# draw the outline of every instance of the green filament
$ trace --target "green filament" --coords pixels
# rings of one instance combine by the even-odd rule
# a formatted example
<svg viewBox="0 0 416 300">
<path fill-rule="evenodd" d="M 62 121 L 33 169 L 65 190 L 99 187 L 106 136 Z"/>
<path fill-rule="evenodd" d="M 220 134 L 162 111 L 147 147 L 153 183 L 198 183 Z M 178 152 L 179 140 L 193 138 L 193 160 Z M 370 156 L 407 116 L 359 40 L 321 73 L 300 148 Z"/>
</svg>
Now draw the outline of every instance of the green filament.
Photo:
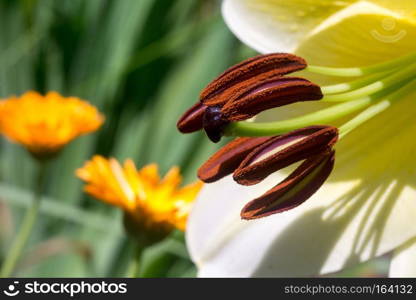
<svg viewBox="0 0 416 300">
<path fill-rule="evenodd" d="M 399 71 L 388 76 L 381 80 L 376 81 L 368 85 L 358 89 L 345 93 L 338 94 L 334 95 L 325 96 L 321 101 L 330 102 L 339 102 L 348 101 L 373 94 L 393 86 L 399 86 L 413 77 L 416 72 L 416 64 L 412 64 Z"/>
<path fill-rule="evenodd" d="M 238 122 L 232 123 L 225 129 L 225 135 L 254 137 L 255 136 L 271 136 L 278 135 L 307 126 L 328 124 L 354 113 L 362 112 L 343 125 L 340 129 L 340 134 L 342 137 L 374 116 L 388 108 L 393 103 L 415 88 L 416 82 L 413 77 L 416 72 L 416 53 L 413 53 L 390 61 L 375 65 L 361 68 L 333 68 L 313 66 L 309 66 L 307 69 L 312 72 L 334 76 L 365 76 L 346 83 L 330 85 L 322 87 L 322 91 L 325 96 L 320 102 L 343 102 L 327 108 L 290 119 L 273 122 L 262 123 L 244 122 Z"/>
<path fill-rule="evenodd" d="M 407 94 L 416 88 L 416 79 L 408 84 L 404 87 L 379 101 L 375 104 L 371 106 L 343 125 L 339 129 L 340 139 L 345 136 L 349 133 L 375 116 L 386 110 L 388 108 L 395 102 L 403 98 Z"/>
<path fill-rule="evenodd" d="M 385 62 L 370 66 L 364 67 L 343 68 L 339 68 L 316 66 L 307 66 L 306 70 L 313 73 L 330 76 L 349 77 L 355 77 L 368 75 L 376 73 L 388 71 L 395 68 L 408 65 L 409 63 L 413 63 L 416 59 L 416 53 L 412 53 L 386 62 Z"/>
</svg>

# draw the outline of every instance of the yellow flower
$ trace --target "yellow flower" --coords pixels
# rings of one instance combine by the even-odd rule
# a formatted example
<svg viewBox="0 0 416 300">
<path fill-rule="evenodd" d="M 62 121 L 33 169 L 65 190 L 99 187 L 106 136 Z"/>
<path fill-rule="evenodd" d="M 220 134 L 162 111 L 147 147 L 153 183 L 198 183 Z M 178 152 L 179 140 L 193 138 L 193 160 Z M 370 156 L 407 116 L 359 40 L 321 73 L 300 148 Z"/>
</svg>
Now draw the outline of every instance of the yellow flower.
<svg viewBox="0 0 416 300">
<path fill-rule="evenodd" d="M 104 118 L 95 107 L 91 105 L 87 102 L 75 97 L 70 97 L 66 98 L 55 92 L 49 92 L 45 96 L 33 91 L 29 91 L 18 97 L 11 97 L 0 101 L 0 131 L 11 140 L 25 146 L 34 156 L 43 158 L 55 154 L 64 146 L 78 136 L 92 132 L 96 130 L 102 125 Z"/>
<path fill-rule="evenodd" d="M 151 164 L 146 166 L 140 170 L 137 170 L 132 160 L 127 159 L 121 167 L 119 162 L 113 158 L 107 159 L 101 156 L 96 155 L 81 168 L 76 171 L 77 176 L 86 182 L 85 191 L 89 194 L 109 204 L 121 207 L 140 229 L 147 231 L 168 233 L 175 228 L 185 230 L 186 222 L 192 203 L 202 186 L 202 182 L 196 182 L 182 188 L 179 188 L 182 179 L 179 173 L 179 167 L 172 167 L 162 180 L 159 176 L 157 164 Z"/>
</svg>

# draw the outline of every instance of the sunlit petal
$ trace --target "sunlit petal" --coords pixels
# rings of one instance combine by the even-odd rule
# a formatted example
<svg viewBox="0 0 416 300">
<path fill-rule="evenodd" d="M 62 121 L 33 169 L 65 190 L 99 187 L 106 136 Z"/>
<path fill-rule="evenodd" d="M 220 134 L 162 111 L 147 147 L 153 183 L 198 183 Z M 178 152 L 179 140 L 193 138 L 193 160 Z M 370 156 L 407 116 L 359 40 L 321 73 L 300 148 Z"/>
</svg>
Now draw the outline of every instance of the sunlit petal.
<svg viewBox="0 0 416 300">
<path fill-rule="evenodd" d="M 259 195 L 286 176 L 280 173 L 273 175 L 262 184 L 249 188 L 239 186 L 227 178 L 220 182 L 206 186 L 197 202 L 188 224 L 188 243 L 192 256 L 199 266 L 201 276 L 304 276 L 338 271 L 346 266 L 357 263 L 390 251 L 416 236 L 416 228 L 409 226 L 416 217 L 416 189 L 414 179 L 416 175 L 416 159 L 414 155 L 416 148 L 413 137 L 416 125 L 412 120 L 416 105 L 413 97 L 408 97 L 384 113 L 350 134 L 345 140 L 341 140 L 338 146 L 335 169 L 328 182 L 311 198 L 301 206 L 288 212 L 253 221 L 241 221 L 239 215 L 241 207 L 249 200 Z"/>
<path fill-rule="evenodd" d="M 238 38 L 254 49 L 262 53 L 277 52 L 275 51 L 293 52 L 293 51 L 306 34 L 331 14 L 351 3 L 356 0 L 341 1 L 297 0 L 293 1 L 279 0 L 225 0 L 223 3 L 223 15 L 226 22 L 229 27 Z"/>
<path fill-rule="evenodd" d="M 385 59 L 388 54 L 399 55 L 410 48 L 415 34 L 416 3 L 410 0 L 399 1 L 377 0 L 360 1 L 356 0 L 331 1 L 323 0 L 295 0 L 291 1 L 279 0 L 224 0 L 223 5 L 223 15 L 227 24 L 239 39 L 254 49 L 262 53 L 282 51 L 293 52 L 303 55 L 311 62 L 326 59 L 328 52 L 332 56 L 336 55 L 341 57 L 345 54 L 364 57 L 370 62 Z M 395 47 L 381 47 L 379 45 L 396 43 L 401 42 Z M 312 38 L 316 47 L 310 47 L 310 43 L 304 41 Z M 317 49 L 324 49 L 325 55 Z M 365 55 L 374 50 L 371 56 Z M 378 48 L 370 47 L 379 44 Z M 308 48 L 301 47 L 308 44 Z M 351 43 L 354 47 L 350 48 Z M 362 47 L 365 43 L 366 47 Z"/>
<path fill-rule="evenodd" d="M 415 50 L 415 45 L 414 40 L 416 36 L 416 16 L 411 17 L 400 13 L 408 8 L 404 3 L 401 10 L 391 10 L 379 5 L 365 1 L 360 1 L 338 12 L 327 19 L 309 33 L 298 45 L 294 52 L 306 58 L 310 64 L 330 65 L 339 67 L 344 66 L 356 66 L 367 65 L 401 56 Z M 415 6 L 414 2 L 411 6 Z"/>
</svg>

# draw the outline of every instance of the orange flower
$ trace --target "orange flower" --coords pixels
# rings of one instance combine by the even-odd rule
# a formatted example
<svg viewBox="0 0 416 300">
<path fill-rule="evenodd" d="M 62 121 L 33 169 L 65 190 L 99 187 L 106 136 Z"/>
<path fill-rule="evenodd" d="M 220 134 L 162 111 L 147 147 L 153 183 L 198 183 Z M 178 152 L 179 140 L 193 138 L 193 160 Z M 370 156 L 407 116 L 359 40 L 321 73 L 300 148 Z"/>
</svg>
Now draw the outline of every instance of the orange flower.
<svg viewBox="0 0 416 300">
<path fill-rule="evenodd" d="M 95 156 L 82 167 L 76 171 L 77 176 L 86 182 L 85 191 L 89 194 L 109 204 L 117 206 L 123 209 L 134 221 L 135 225 L 139 225 L 141 229 L 162 232 L 169 232 L 175 227 L 181 230 L 185 230 L 186 222 L 190 209 L 194 200 L 202 186 L 202 182 L 196 182 L 182 188 L 179 188 L 182 179 L 179 173 L 179 167 L 172 167 L 162 180 L 159 176 L 157 164 L 151 164 L 146 166 L 140 170 L 137 170 L 132 160 L 126 160 L 123 166 L 113 158 L 107 159 L 99 155 Z"/>
<path fill-rule="evenodd" d="M 37 157 L 48 157 L 56 153 L 64 146 L 78 136 L 95 131 L 102 125 L 104 118 L 95 107 L 87 102 L 75 97 L 70 97 L 66 98 L 55 92 L 49 92 L 45 96 L 33 91 L 25 92 L 21 97 L 11 97 L 0 101 L 0 129 L 3 134 L 13 141 L 23 145 L 33 154 Z"/>
</svg>

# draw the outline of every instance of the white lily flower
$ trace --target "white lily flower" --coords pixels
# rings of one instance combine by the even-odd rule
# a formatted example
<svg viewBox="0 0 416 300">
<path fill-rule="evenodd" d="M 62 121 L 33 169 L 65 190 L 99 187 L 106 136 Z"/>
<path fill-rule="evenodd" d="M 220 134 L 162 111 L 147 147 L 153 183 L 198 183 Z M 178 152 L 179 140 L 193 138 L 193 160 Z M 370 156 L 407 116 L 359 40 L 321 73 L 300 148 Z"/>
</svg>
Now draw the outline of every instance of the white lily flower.
<svg viewBox="0 0 416 300">
<path fill-rule="evenodd" d="M 394 251 L 390 276 L 416 276 L 416 226 L 412 225 L 416 217 L 416 144 L 414 136 L 416 130 L 415 113 L 416 109 L 415 92 L 405 97 L 381 113 L 372 118 L 337 144 L 336 164 L 333 172 L 326 183 L 305 203 L 289 211 L 259 219 L 247 221 L 240 218 L 241 208 L 249 201 L 259 196 L 285 178 L 287 173 L 280 171 L 271 175 L 261 183 L 249 187 L 239 185 L 229 176 L 215 183 L 205 185 L 190 216 L 187 227 L 187 243 L 192 259 L 197 264 L 200 277 L 307 276 L 331 273 L 389 252 Z M 366 1 L 344 0 L 340 1 L 320 0 L 224 0 L 223 13 L 226 23 L 238 38 L 251 47 L 262 53 L 281 52 L 293 52 L 307 59 L 308 63 L 329 66 L 363 66 L 396 58 L 416 50 L 416 0 L 398 1 L 378 0 Z M 315 104 L 297 104 L 270 112 L 259 115 L 255 122 L 276 121 L 283 114 L 292 114 L 288 109 L 309 110 Z M 327 78 L 320 78 L 320 83 L 326 83 Z"/>
</svg>

